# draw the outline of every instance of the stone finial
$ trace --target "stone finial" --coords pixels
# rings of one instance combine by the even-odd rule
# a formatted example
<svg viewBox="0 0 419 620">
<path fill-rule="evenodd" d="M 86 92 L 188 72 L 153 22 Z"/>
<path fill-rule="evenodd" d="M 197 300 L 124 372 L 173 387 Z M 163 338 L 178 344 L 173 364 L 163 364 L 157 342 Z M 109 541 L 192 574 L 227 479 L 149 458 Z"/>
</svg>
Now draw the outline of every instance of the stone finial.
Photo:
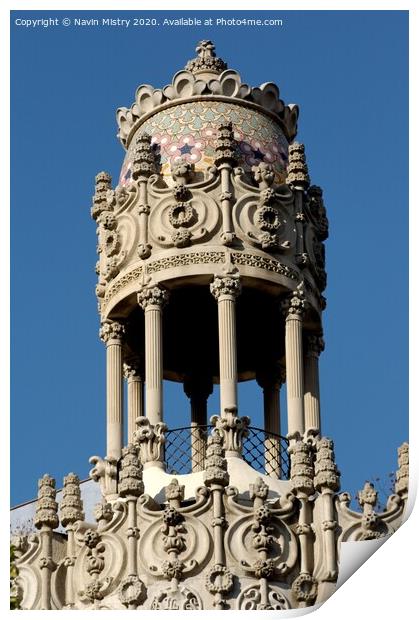
<svg viewBox="0 0 419 620">
<path fill-rule="evenodd" d="M 194 173 L 195 168 L 194 163 L 190 162 L 183 156 L 182 156 L 177 159 L 171 163 L 171 173 L 172 177 L 176 184 L 179 184 L 180 186 L 177 190 L 182 194 L 181 186 L 183 189 L 186 183 L 190 180 Z M 186 187 L 183 191 L 187 192 Z M 183 196 L 179 196 L 180 200 Z"/>
<path fill-rule="evenodd" d="M 104 499 L 99 503 L 94 506 L 94 516 L 97 522 L 99 528 L 103 527 L 112 520 L 113 514 L 112 505 Z"/>
<path fill-rule="evenodd" d="M 264 501 L 268 498 L 269 489 L 268 485 L 265 483 L 261 477 L 258 477 L 255 482 L 249 485 L 249 499 L 255 502 L 257 497 L 260 500 Z"/>
<path fill-rule="evenodd" d="M 165 496 L 167 501 L 172 502 L 179 502 L 179 506 L 184 497 L 185 485 L 179 485 L 178 480 L 174 478 L 165 488 Z"/>
<path fill-rule="evenodd" d="M 224 457 L 223 438 L 216 430 L 213 435 L 208 438 L 204 473 L 203 472 L 205 486 L 217 485 L 226 486 L 229 484 L 229 475 L 227 469 L 227 462 Z"/>
<path fill-rule="evenodd" d="M 122 497 L 130 496 L 137 497 L 144 493 L 144 485 L 142 479 L 142 467 L 138 458 L 137 447 L 131 443 L 122 449 L 122 458 L 120 466 L 118 489 L 119 495 Z"/>
<path fill-rule="evenodd" d="M 215 50 L 215 45 L 209 40 L 201 40 L 198 44 L 195 50 L 198 54 L 196 58 L 189 60 L 185 67 L 186 70 L 192 73 L 206 72 L 208 71 L 217 74 L 221 73 L 228 68 L 226 63 L 220 58 L 216 57 Z"/>
<path fill-rule="evenodd" d="M 92 218 L 96 221 L 103 212 L 109 210 L 110 204 L 108 200 L 109 193 L 112 193 L 112 185 L 111 187 L 112 180 L 111 176 L 105 172 L 99 172 L 95 178 L 95 193 L 92 200 L 93 204 L 91 211 Z"/>
<path fill-rule="evenodd" d="M 80 486 L 80 481 L 78 476 L 71 472 L 68 476 L 64 477 L 63 496 L 60 506 L 61 523 L 65 527 L 72 525 L 78 521 L 84 520 L 85 516 L 83 510 L 83 503 L 81 499 Z"/>
<path fill-rule="evenodd" d="M 366 481 L 363 489 L 358 492 L 358 501 L 361 508 L 364 508 L 364 510 L 372 512 L 377 502 L 378 494 L 374 487 L 373 483 Z"/>
<path fill-rule="evenodd" d="M 265 162 L 261 161 L 258 165 L 253 166 L 252 169 L 254 179 L 259 186 L 259 190 L 265 190 L 271 187 L 274 181 L 275 175 L 274 169 L 272 164 Z"/>
<path fill-rule="evenodd" d="M 134 151 L 132 175 L 133 179 L 136 180 L 140 177 L 148 177 L 157 172 L 156 163 L 156 157 L 151 142 L 151 136 L 146 133 L 142 133 L 137 137 Z"/>
<path fill-rule="evenodd" d="M 151 425 L 149 419 L 146 417 L 142 416 L 136 419 L 137 429 L 134 433 L 134 442 L 139 445 L 140 461 L 143 465 L 148 462 L 159 461 L 163 461 L 163 448 L 165 441 L 165 432 L 167 428 L 166 424 L 162 423 L 158 423 L 155 425 Z"/>
<path fill-rule="evenodd" d="M 289 162 L 287 168 L 287 173 L 286 184 L 287 184 L 295 188 L 304 190 L 308 188 L 310 184 L 310 179 L 306 162 L 304 145 L 294 141 L 289 148 Z"/>
<path fill-rule="evenodd" d="M 291 458 L 291 465 L 290 480 L 293 491 L 297 494 L 302 494 L 309 497 L 314 491 L 313 481 L 314 477 L 314 473 L 312 451 L 310 445 L 298 439 L 294 444 L 290 446 L 289 451 Z"/>
<path fill-rule="evenodd" d="M 217 301 L 222 295 L 229 295 L 235 297 L 239 295 L 241 291 L 241 285 L 239 276 L 232 274 L 233 275 L 222 277 L 215 276 L 213 281 L 210 285 L 210 291 Z"/>
<path fill-rule="evenodd" d="M 314 483 L 315 489 L 321 492 L 324 489 L 329 489 L 336 492 L 340 490 L 340 473 L 335 463 L 334 446 L 333 442 L 330 438 L 322 437 L 316 444 L 316 450 L 315 473 Z"/>
<path fill-rule="evenodd" d="M 159 286 L 144 286 L 137 294 L 137 299 L 138 303 L 144 310 L 151 305 L 158 306 L 162 307 L 168 302 L 169 294 L 167 290 Z"/>
<path fill-rule="evenodd" d="M 314 355 L 318 357 L 324 350 L 325 346 L 324 340 L 322 334 L 308 334 L 306 340 L 306 351 L 310 354 Z"/>
<path fill-rule="evenodd" d="M 398 462 L 399 468 L 396 473 L 395 492 L 403 499 L 407 499 L 409 480 L 409 444 L 405 441 L 398 449 Z"/>
<path fill-rule="evenodd" d="M 292 293 L 285 299 L 281 303 L 281 308 L 283 313 L 286 317 L 293 316 L 302 317 L 307 309 L 307 300 L 305 294 L 304 286 L 304 282 L 300 282 L 300 283 Z"/>
<path fill-rule="evenodd" d="M 100 339 L 106 344 L 112 340 L 116 340 L 121 341 L 125 333 L 125 329 L 124 325 L 116 321 L 106 321 L 101 324 L 99 333 Z"/>
<path fill-rule="evenodd" d="M 231 122 L 218 125 L 218 130 L 215 150 L 216 150 L 215 163 L 216 167 L 222 164 L 228 164 L 232 166 L 236 163 L 237 157 L 237 144 L 234 135 L 233 127 Z"/>
<path fill-rule="evenodd" d="M 56 494 L 55 483 L 55 479 L 46 474 L 38 482 L 38 499 L 36 505 L 36 511 L 34 519 L 34 524 L 37 529 L 40 529 L 44 526 L 54 529 L 58 526 L 59 522 L 58 517 L 58 505 L 55 500 Z"/>
<path fill-rule="evenodd" d="M 223 446 L 226 451 L 233 451 L 241 454 L 244 440 L 248 435 L 248 427 L 250 423 L 250 418 L 246 416 L 241 417 L 237 416 L 237 407 L 231 407 L 225 409 L 220 416 L 212 416 L 210 422 L 217 430 L 220 435 L 223 439 Z"/>
</svg>

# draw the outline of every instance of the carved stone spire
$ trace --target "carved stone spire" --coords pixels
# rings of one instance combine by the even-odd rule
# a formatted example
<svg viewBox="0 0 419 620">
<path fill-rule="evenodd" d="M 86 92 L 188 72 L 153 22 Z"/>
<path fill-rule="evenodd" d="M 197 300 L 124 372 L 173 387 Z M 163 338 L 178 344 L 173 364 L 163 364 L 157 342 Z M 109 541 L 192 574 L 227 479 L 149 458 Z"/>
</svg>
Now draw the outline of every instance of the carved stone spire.
<svg viewBox="0 0 419 620">
<path fill-rule="evenodd" d="M 140 177 L 148 177 L 157 172 L 156 166 L 155 155 L 151 143 L 151 136 L 146 133 L 141 133 L 136 140 L 133 163 L 133 169 L 132 176 L 135 181 Z"/>
<path fill-rule="evenodd" d="M 131 443 L 122 450 L 122 458 L 120 468 L 118 490 L 120 496 L 123 497 L 130 496 L 137 497 L 143 494 L 144 490 L 144 485 L 142 479 L 142 467 L 139 461 L 138 456 L 137 447 Z"/>
<path fill-rule="evenodd" d="M 206 486 L 210 486 L 213 484 L 224 486 L 229 485 L 229 475 L 227 469 L 227 462 L 224 457 L 223 438 L 216 430 L 213 435 L 208 438 L 204 474 L 204 482 Z"/>
<path fill-rule="evenodd" d="M 198 54 L 196 58 L 189 60 L 185 67 L 186 70 L 194 74 L 201 72 L 211 72 L 217 74 L 221 73 L 228 68 L 226 63 L 220 58 L 216 57 L 215 50 L 215 45 L 209 40 L 201 40 L 198 44 L 195 50 Z"/>
<path fill-rule="evenodd" d="M 310 179 L 305 157 L 305 149 L 304 145 L 294 141 L 289 148 L 289 161 L 287 169 L 287 174 L 286 183 L 291 186 L 303 190 L 308 188 L 310 184 Z"/>
<path fill-rule="evenodd" d="M 61 523 L 65 527 L 72 525 L 78 521 L 82 521 L 85 517 L 83 510 L 83 504 L 81 498 L 79 477 L 73 473 L 69 473 L 64 479 L 63 496 L 60 506 Z"/>
<path fill-rule="evenodd" d="M 55 500 L 56 494 L 55 483 L 55 479 L 46 474 L 38 482 L 38 498 L 36 506 L 36 511 L 34 519 L 34 525 L 40 530 L 44 525 L 54 530 L 59 524 L 57 512 L 58 510 L 58 505 Z"/>
<path fill-rule="evenodd" d="M 290 479 L 292 487 L 295 493 L 307 496 L 311 495 L 314 491 L 313 481 L 314 477 L 314 473 L 311 446 L 300 440 L 290 446 L 289 451 L 291 458 L 291 466 Z"/>
<path fill-rule="evenodd" d="M 228 164 L 232 166 L 236 163 L 237 157 L 237 146 L 231 121 L 218 125 L 218 132 L 216 144 L 216 152 L 215 163 L 217 166 L 221 164 Z"/>
<path fill-rule="evenodd" d="M 96 221 L 102 213 L 104 211 L 110 210 L 110 204 L 108 200 L 109 192 L 112 192 L 112 177 L 107 173 L 102 171 L 95 176 L 95 193 L 92 200 L 93 201 L 93 205 L 91 209 L 91 216 Z"/>
<path fill-rule="evenodd" d="M 396 474 L 395 492 L 403 499 L 407 498 L 408 491 L 409 477 L 409 444 L 405 442 L 398 449 L 398 462 L 399 468 Z"/>
<path fill-rule="evenodd" d="M 315 464 L 315 472 L 314 485 L 316 490 L 329 489 L 336 492 L 340 489 L 340 473 L 335 463 L 334 446 L 333 442 L 330 438 L 323 437 L 317 442 L 316 447 L 317 452 Z"/>
</svg>

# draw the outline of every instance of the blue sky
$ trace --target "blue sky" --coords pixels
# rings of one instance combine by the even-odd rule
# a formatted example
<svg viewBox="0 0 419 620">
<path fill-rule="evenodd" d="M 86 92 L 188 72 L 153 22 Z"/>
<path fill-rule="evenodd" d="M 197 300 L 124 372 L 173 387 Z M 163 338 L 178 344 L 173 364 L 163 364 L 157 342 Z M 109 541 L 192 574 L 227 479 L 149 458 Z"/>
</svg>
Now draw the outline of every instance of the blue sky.
<svg viewBox="0 0 419 620">
<path fill-rule="evenodd" d="M 252 86 L 271 80 L 279 85 L 283 100 L 300 104 L 299 140 L 305 143 L 312 182 L 323 186 L 330 224 L 330 237 L 327 242 L 328 304 L 324 317 L 326 349 L 321 358 L 322 433 L 333 437 L 344 490 L 357 491 L 368 477 L 384 476 L 396 468 L 396 449 L 408 436 L 407 358 L 408 354 L 408 166 L 407 155 L 408 139 L 408 12 L 306 11 L 266 12 L 284 20 L 284 27 L 190 28 L 19 28 L 13 24 L 15 18 L 137 16 L 139 12 L 29 12 L 12 13 L 12 172 L 11 187 L 12 298 L 11 477 L 12 505 L 34 497 L 38 478 L 47 471 L 60 481 L 71 470 L 86 478 L 89 455 L 105 453 L 105 351 L 97 335 L 99 324 L 95 295 L 96 234 L 89 212 L 95 174 L 104 168 L 117 179 L 124 154 L 116 136 L 115 109 L 132 103 L 136 87 L 142 82 L 164 87 L 193 54 L 198 39 L 213 38 L 219 55 Z M 171 427 L 188 423 L 188 406 L 181 387 L 166 384 L 166 420 Z M 252 383 L 239 386 L 240 412 L 261 425 L 261 395 Z M 210 398 L 209 413 L 218 412 L 217 394 Z M 188 16 L 188 12 L 165 12 L 166 17 Z M 203 11 L 199 17 L 218 17 L 220 12 Z M 243 16 L 260 17 L 257 13 L 243 12 Z"/>
</svg>

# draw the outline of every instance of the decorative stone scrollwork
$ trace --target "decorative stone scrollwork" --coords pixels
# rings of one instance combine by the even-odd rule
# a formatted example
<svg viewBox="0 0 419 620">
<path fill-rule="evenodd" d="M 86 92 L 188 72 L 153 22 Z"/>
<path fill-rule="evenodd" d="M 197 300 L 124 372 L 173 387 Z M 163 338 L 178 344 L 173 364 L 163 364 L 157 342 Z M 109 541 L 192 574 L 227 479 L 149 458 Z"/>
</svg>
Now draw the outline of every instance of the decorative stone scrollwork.
<svg viewBox="0 0 419 620">
<path fill-rule="evenodd" d="M 238 417 L 236 407 L 226 408 L 220 416 L 212 416 L 210 422 L 216 429 L 223 439 L 223 446 L 226 451 L 234 451 L 241 454 L 243 446 L 243 441 L 248 435 L 248 427 L 250 423 L 250 418 L 246 416 Z"/>
<path fill-rule="evenodd" d="M 284 610 L 290 608 L 289 602 L 279 589 L 273 586 L 268 586 L 267 593 L 267 602 L 263 602 L 263 598 L 262 587 L 260 583 L 255 583 L 242 591 L 237 600 L 237 609 L 249 611 L 258 610 Z"/>
<path fill-rule="evenodd" d="M 165 433 L 167 429 L 167 425 L 163 423 L 159 423 L 153 426 L 147 417 L 142 416 L 136 419 L 137 429 L 134 433 L 134 442 L 139 445 L 140 461 L 143 464 L 152 461 L 161 461 L 163 457 L 163 448 L 165 441 Z"/>
<path fill-rule="evenodd" d="M 210 285 L 210 292 L 218 301 L 221 296 L 227 295 L 231 296 L 236 297 L 240 294 L 241 290 L 241 285 L 239 276 L 234 275 L 224 277 L 220 277 L 216 276 L 213 281 Z"/>
<path fill-rule="evenodd" d="M 71 473 L 64 478 L 63 497 L 60 505 L 61 521 L 62 525 L 66 527 L 84 519 L 83 504 L 81 500 L 80 485 L 79 477 L 73 473 Z"/>
<path fill-rule="evenodd" d="M 138 292 L 137 297 L 138 303 L 145 311 L 148 306 L 158 306 L 162 307 L 168 302 L 169 294 L 167 290 L 159 286 L 150 286 L 152 287 L 145 286 Z"/>
<path fill-rule="evenodd" d="M 227 64 L 215 55 L 215 47 L 211 40 L 204 40 L 199 42 L 195 50 L 198 55 L 195 59 L 189 60 L 184 69 L 194 74 L 204 71 L 210 71 L 219 74 L 227 69 Z"/>
<path fill-rule="evenodd" d="M 287 169 L 287 174 L 286 183 L 291 186 L 297 189 L 307 189 L 310 184 L 310 179 L 306 162 L 304 145 L 296 142 L 293 142 L 289 148 L 289 161 Z"/>
<path fill-rule="evenodd" d="M 328 489 L 337 492 L 340 488 L 340 473 L 336 465 L 334 451 L 333 452 L 334 445 L 332 440 L 324 437 L 316 442 L 316 453 L 315 470 L 314 485 L 316 490 Z"/>
<path fill-rule="evenodd" d="M 103 459 L 98 456 L 92 456 L 88 461 L 94 466 L 89 472 L 89 477 L 96 482 L 100 483 L 101 490 L 103 495 L 106 496 L 110 494 L 116 493 L 117 487 L 117 459 L 113 457 L 106 457 Z"/>
<path fill-rule="evenodd" d="M 199 610 L 203 609 L 202 602 L 198 594 L 190 589 L 180 585 L 176 590 L 169 588 L 161 592 L 155 596 L 150 606 L 150 609 L 155 610 Z"/>
<path fill-rule="evenodd" d="M 101 324 L 99 333 L 100 339 L 106 344 L 113 340 L 120 342 L 123 338 L 125 333 L 125 329 L 124 325 L 116 321 L 106 321 Z"/>
<path fill-rule="evenodd" d="M 146 600 L 146 589 L 144 583 L 135 575 L 131 575 L 121 581 L 118 591 L 119 599 L 123 605 L 127 607 L 134 606 L 136 607 L 141 604 Z"/>
<path fill-rule="evenodd" d="M 55 481 L 52 477 L 46 474 L 38 482 L 38 499 L 36 505 L 36 511 L 34 519 L 34 524 L 37 529 L 41 529 L 44 525 L 54 530 L 58 526 L 59 522 L 57 513 L 58 509 L 58 505 L 55 499 L 56 496 Z"/>
<path fill-rule="evenodd" d="M 139 461 L 137 447 L 132 444 L 130 444 L 122 450 L 122 458 L 120 468 L 118 489 L 120 497 L 125 497 L 130 496 L 137 497 L 144 493 L 144 485 L 142 479 L 142 466 Z"/>
<path fill-rule="evenodd" d="M 310 574 L 306 573 L 301 573 L 294 581 L 292 585 L 292 591 L 295 597 L 298 602 L 303 602 L 309 605 L 313 604 L 317 597 L 318 587 L 317 582 Z"/>
</svg>

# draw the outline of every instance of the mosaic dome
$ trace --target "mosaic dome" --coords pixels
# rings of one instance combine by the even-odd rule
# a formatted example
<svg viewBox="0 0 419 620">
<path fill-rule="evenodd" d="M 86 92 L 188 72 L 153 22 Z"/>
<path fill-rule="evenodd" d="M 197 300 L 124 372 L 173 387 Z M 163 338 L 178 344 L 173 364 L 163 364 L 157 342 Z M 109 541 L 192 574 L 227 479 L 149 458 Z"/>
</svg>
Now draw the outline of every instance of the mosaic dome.
<svg viewBox="0 0 419 620">
<path fill-rule="evenodd" d="M 216 57 L 213 44 L 209 41 L 201 41 L 196 48 L 198 56 L 187 63 L 185 70 L 176 73 L 171 84 L 159 90 L 145 84 L 138 87 L 135 100 L 130 109 L 120 108 L 117 112 L 120 139 L 127 152 L 123 164 L 119 181 L 119 186 L 128 186 L 131 181 L 133 153 L 138 135 L 145 133 L 150 135 L 161 166 L 161 172 L 166 182 L 171 183 L 170 166 L 181 157 L 194 164 L 196 172 L 203 172 L 214 164 L 215 152 L 216 128 L 222 123 L 231 122 L 237 144 L 238 163 L 246 172 L 261 162 L 272 164 L 277 182 L 284 183 L 288 154 L 288 146 L 296 134 L 297 129 L 298 109 L 296 105 L 285 105 L 279 97 L 279 88 L 274 84 L 269 82 L 254 89 L 243 83 L 238 72 L 228 69 L 225 62 Z"/>
</svg>

